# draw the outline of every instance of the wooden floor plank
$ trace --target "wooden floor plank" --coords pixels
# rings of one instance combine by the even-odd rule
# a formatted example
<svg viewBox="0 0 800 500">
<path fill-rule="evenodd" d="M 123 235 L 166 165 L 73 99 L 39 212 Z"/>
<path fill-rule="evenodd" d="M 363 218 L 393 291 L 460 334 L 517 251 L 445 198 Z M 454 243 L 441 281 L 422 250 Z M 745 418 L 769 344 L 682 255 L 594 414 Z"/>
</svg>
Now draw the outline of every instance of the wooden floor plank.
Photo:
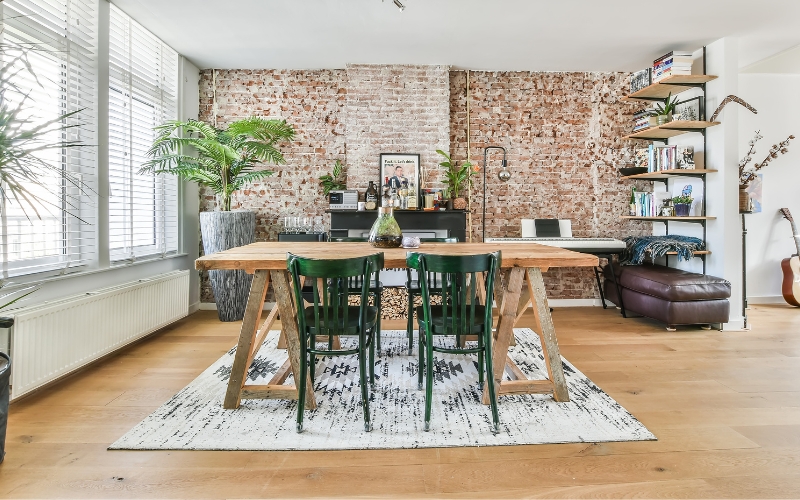
<svg viewBox="0 0 800 500">
<path fill-rule="evenodd" d="M 800 311 L 782 306 L 754 306 L 749 314 L 753 329 L 748 332 L 717 332 L 685 327 L 671 333 L 649 319 L 622 319 L 617 310 L 594 308 L 555 309 L 553 315 L 562 354 L 657 435 L 658 441 L 618 443 L 583 443 L 500 447 L 312 452 L 108 451 L 106 447 L 182 388 L 236 343 L 240 323 L 220 323 L 213 311 L 197 313 L 88 368 L 11 406 L 6 460 L 0 467 L 0 497 L 124 498 L 233 497 L 437 497 L 446 498 L 709 497 L 800 497 L 800 388 L 796 382 L 800 367 Z M 533 327 L 532 314 L 527 310 L 517 327 Z M 384 328 L 406 329 L 403 321 L 385 321 Z"/>
</svg>

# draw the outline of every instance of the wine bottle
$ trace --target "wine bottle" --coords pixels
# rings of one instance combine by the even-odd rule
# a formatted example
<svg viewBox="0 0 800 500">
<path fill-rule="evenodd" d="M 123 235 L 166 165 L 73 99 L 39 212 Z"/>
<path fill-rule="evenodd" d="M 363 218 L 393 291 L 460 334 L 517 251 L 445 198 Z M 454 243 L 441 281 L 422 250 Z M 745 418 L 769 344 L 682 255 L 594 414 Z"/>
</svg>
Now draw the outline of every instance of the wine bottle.
<svg viewBox="0 0 800 500">
<path fill-rule="evenodd" d="M 408 181 L 403 181 L 401 186 L 399 192 L 400 209 L 407 209 L 408 189 Z"/>
<path fill-rule="evenodd" d="M 629 203 L 629 215 L 634 216 L 636 216 L 636 206 L 635 189 L 633 186 L 631 189 L 631 195 Z"/>
<path fill-rule="evenodd" d="M 378 198 L 378 192 L 375 186 L 374 181 L 370 181 L 368 188 L 365 194 L 365 208 L 368 210 L 374 210 L 377 208 Z"/>
</svg>

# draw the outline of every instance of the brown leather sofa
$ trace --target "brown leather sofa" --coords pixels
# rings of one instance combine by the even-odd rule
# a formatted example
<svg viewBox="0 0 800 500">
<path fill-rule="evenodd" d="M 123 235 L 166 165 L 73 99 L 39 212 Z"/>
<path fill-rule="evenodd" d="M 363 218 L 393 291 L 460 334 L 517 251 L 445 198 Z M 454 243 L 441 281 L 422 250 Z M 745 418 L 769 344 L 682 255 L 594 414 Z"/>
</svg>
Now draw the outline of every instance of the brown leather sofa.
<svg viewBox="0 0 800 500">
<path fill-rule="evenodd" d="M 615 277 L 607 265 L 604 270 L 605 283 L 604 288 L 605 297 L 623 310 L 623 314 L 634 313 L 664 322 L 671 331 L 677 325 L 701 324 L 705 325 L 728 323 L 730 310 L 729 298 L 731 294 L 731 286 L 729 282 L 721 278 L 683 271 L 678 269 L 658 265 L 647 264 L 639 266 L 614 266 Z"/>
</svg>

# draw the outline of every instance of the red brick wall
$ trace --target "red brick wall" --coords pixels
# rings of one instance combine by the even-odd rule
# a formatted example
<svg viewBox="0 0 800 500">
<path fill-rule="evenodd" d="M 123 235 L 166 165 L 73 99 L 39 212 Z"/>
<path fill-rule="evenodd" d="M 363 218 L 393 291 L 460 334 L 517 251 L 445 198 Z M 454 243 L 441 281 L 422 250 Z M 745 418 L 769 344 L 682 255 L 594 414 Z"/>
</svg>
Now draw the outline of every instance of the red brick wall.
<svg viewBox="0 0 800 500">
<path fill-rule="evenodd" d="M 490 153 L 487 172 L 486 237 L 519 237 L 521 218 L 567 218 L 572 220 L 573 235 L 577 237 L 621 237 L 631 234 L 650 234 L 649 224 L 622 221 L 618 216 L 626 212 L 632 183 L 619 180 L 618 168 L 625 147 L 631 147 L 632 143 L 621 138 L 630 131 L 632 114 L 642 106 L 619 101 L 629 87 L 629 73 L 479 72 L 471 71 L 470 76 L 470 118 L 471 162 L 483 166 L 483 147 L 493 145 L 506 147 L 511 180 L 505 184 L 498 179 L 502 156 L 496 151 Z M 462 162 L 467 156 L 466 123 L 466 72 L 453 70 L 450 74 L 451 116 L 451 151 L 455 159 Z M 592 298 L 597 296 L 592 271 L 588 269 L 552 270 L 545 275 L 550 298 Z M 472 203 L 472 233 L 475 241 L 481 241 L 482 178 L 476 175 Z"/>
<path fill-rule="evenodd" d="M 216 119 L 219 126 L 250 115 L 283 117 L 296 128 L 296 139 L 282 148 L 288 164 L 270 167 L 277 174 L 235 195 L 231 206 L 257 212 L 257 239 L 275 240 L 281 217 L 291 211 L 323 216 L 326 205 L 316 178 L 329 171 L 337 157 L 348 165 L 348 186 L 363 191 L 370 180 L 378 179 L 378 155 L 382 152 L 419 152 L 429 185 L 438 185 L 439 170 L 436 149 L 450 150 L 458 162 L 466 158 L 466 77 L 463 71 L 450 71 L 444 66 L 350 65 L 343 70 L 217 70 L 214 85 L 211 70 L 201 72 L 201 120 L 214 123 L 213 94 L 216 89 Z M 487 187 L 487 236 L 519 236 L 519 219 L 539 217 L 572 218 L 574 236 L 617 236 L 650 233 L 647 224 L 623 222 L 616 216 L 625 211 L 631 183 L 621 182 L 616 171 L 625 141 L 619 139 L 628 131 L 635 106 L 618 102 L 628 86 L 628 73 L 572 73 L 470 72 L 472 162 L 482 164 L 482 147 L 492 144 L 507 147 L 512 180 L 506 185 L 495 178 L 499 168 L 499 155 L 490 160 Z M 548 272 L 547 283 L 551 298 L 590 298 L 596 295 L 590 270 L 565 270 Z M 478 177 L 472 200 L 472 234 L 478 241 L 481 235 L 481 182 Z M 201 210 L 213 210 L 216 204 L 213 193 L 201 189 Z M 209 286 L 203 280 L 202 301 L 214 301 Z"/>
</svg>

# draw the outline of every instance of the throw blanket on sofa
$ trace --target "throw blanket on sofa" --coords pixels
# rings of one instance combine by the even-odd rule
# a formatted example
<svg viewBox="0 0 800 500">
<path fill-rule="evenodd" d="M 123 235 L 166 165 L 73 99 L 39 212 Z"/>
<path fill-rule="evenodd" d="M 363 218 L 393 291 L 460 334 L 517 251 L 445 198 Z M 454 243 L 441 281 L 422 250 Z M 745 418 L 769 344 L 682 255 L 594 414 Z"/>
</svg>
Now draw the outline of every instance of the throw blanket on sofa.
<svg viewBox="0 0 800 500">
<path fill-rule="evenodd" d="M 624 238 L 626 245 L 626 250 L 622 256 L 621 263 L 624 265 L 641 265 L 647 256 L 653 259 L 664 256 L 668 252 L 677 252 L 679 260 L 688 260 L 692 258 L 695 251 L 705 250 L 705 243 L 699 238 L 677 235 L 669 235 L 665 236 L 631 236 Z"/>
</svg>

